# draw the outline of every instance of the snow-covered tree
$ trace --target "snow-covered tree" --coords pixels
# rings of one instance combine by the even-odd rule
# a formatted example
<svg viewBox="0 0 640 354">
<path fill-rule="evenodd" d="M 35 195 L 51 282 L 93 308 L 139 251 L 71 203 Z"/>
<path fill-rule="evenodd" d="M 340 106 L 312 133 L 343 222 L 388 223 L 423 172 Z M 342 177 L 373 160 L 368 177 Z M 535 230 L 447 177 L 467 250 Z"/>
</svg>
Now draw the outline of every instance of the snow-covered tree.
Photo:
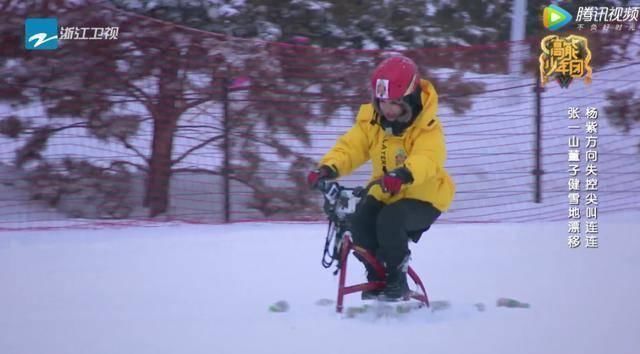
<svg viewBox="0 0 640 354">
<path fill-rule="evenodd" d="M 293 120 L 287 124 L 274 124 L 268 132 L 255 133 L 259 123 L 272 119 L 267 106 L 253 105 L 230 109 L 227 117 L 220 117 L 208 127 L 214 132 L 207 136 L 197 136 L 197 142 L 183 154 L 178 156 L 174 153 L 174 141 L 179 134 L 194 129 L 188 124 L 180 124 L 181 120 L 190 110 L 201 109 L 206 104 L 226 102 L 234 78 L 245 76 L 255 78 L 248 89 L 258 98 L 266 92 L 265 87 L 277 82 L 287 68 L 278 61 L 278 53 L 272 53 L 264 42 L 237 43 L 187 29 L 145 21 L 109 7 L 87 2 L 41 1 L 10 3 L 1 16 L 0 27 L 3 43 L 0 53 L 0 98 L 16 108 L 33 104 L 41 104 L 48 120 L 42 124 L 29 123 L 16 115 L 0 119 L 0 132 L 9 137 L 26 137 L 26 142 L 16 153 L 15 163 L 18 167 L 33 163 L 50 166 L 42 154 L 50 137 L 68 129 L 85 128 L 93 137 L 107 141 L 118 141 L 138 156 L 139 162 L 113 161 L 113 169 L 126 162 L 147 174 L 145 205 L 149 207 L 151 217 L 167 212 L 169 202 L 169 188 L 172 175 L 187 155 L 208 146 L 220 146 L 224 142 L 233 146 L 249 145 L 254 152 L 265 146 L 277 149 L 283 158 L 299 164 L 306 161 L 302 156 L 298 156 L 272 135 L 284 130 L 302 141 L 309 140 L 303 120 Z M 24 20 L 27 16 L 58 17 L 61 22 L 100 27 L 118 25 L 122 30 L 117 41 L 67 41 L 55 51 L 39 52 L 22 50 Z M 251 187 L 256 193 L 269 194 L 273 201 L 288 195 L 264 192 L 266 185 L 253 173 L 232 173 L 237 170 L 247 171 L 247 166 L 236 167 L 232 164 L 226 169 L 221 166 L 208 172 L 234 179 Z M 148 156 L 128 142 L 143 122 L 151 122 L 153 134 Z M 293 100 L 288 108 L 301 114 L 311 114 L 307 105 Z M 122 108 L 137 104 L 146 113 L 140 115 L 122 114 Z M 289 208 L 303 209 L 309 201 L 296 196 L 295 200 L 289 202 Z M 303 88 L 289 82 L 287 88 L 293 98 Z M 41 181 L 44 172 L 54 169 L 40 167 L 37 181 Z M 61 170 L 76 164 L 58 165 Z M 52 173 L 52 180 L 59 178 Z"/>
</svg>

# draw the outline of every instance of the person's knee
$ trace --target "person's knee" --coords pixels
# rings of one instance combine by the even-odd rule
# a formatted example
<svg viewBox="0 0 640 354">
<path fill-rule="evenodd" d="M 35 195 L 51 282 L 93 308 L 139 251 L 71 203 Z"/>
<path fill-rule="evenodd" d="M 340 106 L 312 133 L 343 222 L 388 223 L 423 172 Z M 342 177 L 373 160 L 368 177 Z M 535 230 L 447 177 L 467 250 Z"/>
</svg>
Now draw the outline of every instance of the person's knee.
<svg viewBox="0 0 640 354">
<path fill-rule="evenodd" d="M 381 203 L 374 199 L 371 198 L 366 200 L 364 204 L 360 205 L 354 214 L 350 218 L 350 222 L 352 233 L 352 238 L 355 244 L 370 250 L 374 249 L 377 243 L 375 237 L 376 239 L 375 221 L 379 211 L 382 207 Z"/>
<path fill-rule="evenodd" d="M 369 197 L 361 204 L 357 207 L 355 211 L 350 217 L 353 223 L 365 223 L 370 222 L 375 219 L 380 210 L 381 210 L 385 205 L 378 201 L 373 198 Z"/>
<path fill-rule="evenodd" d="M 370 235 L 367 229 L 360 229 L 358 230 L 354 229 L 352 233 L 352 237 L 353 243 L 357 246 L 362 247 L 368 250 L 370 250 L 374 247 L 375 243 L 375 234 Z"/>
<path fill-rule="evenodd" d="M 352 214 L 349 218 L 350 224 L 351 224 L 353 228 L 360 228 L 364 225 L 366 225 L 369 218 L 367 217 L 366 213 L 360 210 L 359 210 Z"/>
</svg>

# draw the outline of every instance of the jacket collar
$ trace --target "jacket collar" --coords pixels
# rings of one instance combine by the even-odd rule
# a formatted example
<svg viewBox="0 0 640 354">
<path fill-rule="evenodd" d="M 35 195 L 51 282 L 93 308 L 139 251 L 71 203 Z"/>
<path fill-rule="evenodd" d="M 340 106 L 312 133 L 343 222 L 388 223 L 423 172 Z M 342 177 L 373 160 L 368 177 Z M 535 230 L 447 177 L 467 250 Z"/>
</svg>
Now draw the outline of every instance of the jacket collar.
<svg viewBox="0 0 640 354">
<path fill-rule="evenodd" d="M 421 96 L 423 108 L 413 124 L 413 126 L 426 130 L 430 130 L 439 124 L 439 120 L 436 114 L 438 106 L 438 95 L 432 84 L 427 80 L 421 79 L 420 84 L 422 91 Z"/>
<path fill-rule="evenodd" d="M 439 118 L 436 116 L 438 105 L 438 95 L 432 84 L 427 80 L 421 78 L 420 83 L 421 91 L 422 109 L 411 126 L 406 129 L 401 136 L 405 136 L 408 132 L 418 128 L 424 130 L 431 130 L 440 124 Z M 369 104 L 373 118 L 370 116 L 364 116 L 358 119 L 366 120 L 370 125 L 377 125 L 384 133 L 384 130 L 376 117 L 375 109 L 372 103 Z"/>
</svg>

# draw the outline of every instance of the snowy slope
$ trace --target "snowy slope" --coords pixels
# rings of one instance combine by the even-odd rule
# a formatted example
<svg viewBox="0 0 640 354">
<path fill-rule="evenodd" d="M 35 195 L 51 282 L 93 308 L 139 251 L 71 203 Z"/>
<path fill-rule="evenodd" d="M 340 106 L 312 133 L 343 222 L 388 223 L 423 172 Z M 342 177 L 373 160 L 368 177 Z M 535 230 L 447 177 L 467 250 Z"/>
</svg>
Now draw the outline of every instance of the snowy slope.
<svg viewBox="0 0 640 354">
<path fill-rule="evenodd" d="M 240 224 L 220 226 L 170 226 L 108 230 L 81 230 L 2 233 L 0 240 L 0 354 L 98 354 L 131 353 L 141 354 L 184 353 L 194 354 L 275 353 L 284 354 L 367 353 L 509 354 L 516 353 L 635 354 L 639 345 L 640 285 L 637 280 L 640 267 L 637 213 L 600 217 L 600 249 L 569 249 L 566 245 L 566 222 L 533 224 L 435 225 L 413 250 L 413 266 L 424 279 L 432 300 L 450 300 L 453 308 L 438 313 L 414 312 L 404 316 L 345 318 L 333 312 L 333 308 L 314 305 L 319 298 L 334 298 L 337 279 L 319 265 L 325 226 L 320 224 Z M 495 300 L 503 295 L 531 303 L 531 309 L 495 308 Z M 289 313 L 269 313 L 268 305 L 283 299 L 291 304 Z M 353 281 L 364 279 L 354 262 L 349 278 Z M 477 312 L 471 305 L 480 301 L 488 306 L 485 312 Z M 358 305 L 361 301 L 352 295 L 346 298 L 346 306 Z"/>
</svg>

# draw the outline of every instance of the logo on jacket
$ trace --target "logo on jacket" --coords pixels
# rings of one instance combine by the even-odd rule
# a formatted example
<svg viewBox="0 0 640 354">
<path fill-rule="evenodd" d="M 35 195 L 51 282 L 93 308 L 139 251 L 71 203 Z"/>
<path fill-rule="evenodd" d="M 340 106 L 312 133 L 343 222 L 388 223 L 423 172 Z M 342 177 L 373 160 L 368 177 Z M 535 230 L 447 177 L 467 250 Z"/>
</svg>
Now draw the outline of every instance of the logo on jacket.
<svg viewBox="0 0 640 354">
<path fill-rule="evenodd" d="M 400 166 L 404 164 L 405 160 L 407 159 L 407 155 L 404 149 L 403 148 L 399 148 L 397 151 L 395 156 L 395 160 L 396 166 Z"/>
</svg>

